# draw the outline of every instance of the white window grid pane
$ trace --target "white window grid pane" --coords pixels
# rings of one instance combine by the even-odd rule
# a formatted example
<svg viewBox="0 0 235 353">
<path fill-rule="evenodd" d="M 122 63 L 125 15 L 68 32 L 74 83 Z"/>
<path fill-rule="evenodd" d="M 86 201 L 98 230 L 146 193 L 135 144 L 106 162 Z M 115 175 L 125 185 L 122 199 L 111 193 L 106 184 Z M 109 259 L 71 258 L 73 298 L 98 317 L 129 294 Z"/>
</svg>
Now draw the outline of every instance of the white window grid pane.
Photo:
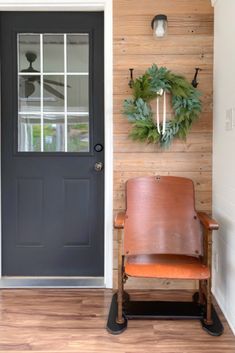
<svg viewBox="0 0 235 353">
<path fill-rule="evenodd" d="M 40 109 L 41 131 L 41 153 L 44 149 L 44 133 L 43 128 L 44 118 L 44 114 L 59 115 L 63 114 L 65 118 L 64 125 L 65 123 L 65 152 L 67 152 L 67 134 L 68 130 L 67 121 L 68 116 L 89 116 L 89 111 L 78 111 L 68 112 L 67 107 L 67 79 L 68 75 L 75 76 L 89 76 L 89 72 L 67 72 L 67 35 L 79 35 L 83 36 L 85 35 L 89 36 L 89 33 L 69 33 L 63 34 L 64 38 L 64 72 L 43 72 L 43 39 L 44 35 L 61 35 L 61 33 L 50 33 L 40 34 L 40 67 L 40 71 L 35 73 L 33 72 L 20 72 L 19 47 L 19 41 L 20 35 L 39 35 L 38 33 L 20 33 L 17 38 L 18 56 L 18 76 L 40 76 L 41 81 L 40 90 Z M 53 75 L 64 76 L 64 85 L 65 89 L 64 94 L 64 111 L 62 112 L 44 111 L 44 99 L 43 90 L 44 76 L 48 76 Z M 18 115 L 37 115 L 40 113 L 34 111 L 20 112 L 18 106 Z"/>
</svg>

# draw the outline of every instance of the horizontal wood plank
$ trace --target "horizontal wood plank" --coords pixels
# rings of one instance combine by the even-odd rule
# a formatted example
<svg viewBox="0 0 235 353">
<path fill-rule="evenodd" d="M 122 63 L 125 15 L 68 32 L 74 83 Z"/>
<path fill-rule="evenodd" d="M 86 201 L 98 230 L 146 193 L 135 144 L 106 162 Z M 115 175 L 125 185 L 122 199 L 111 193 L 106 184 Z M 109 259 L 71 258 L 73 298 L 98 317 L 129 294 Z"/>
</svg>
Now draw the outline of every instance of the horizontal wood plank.
<svg viewBox="0 0 235 353">
<path fill-rule="evenodd" d="M 132 67 L 140 69 L 144 71 L 154 63 L 155 63 L 159 66 L 165 66 L 176 73 L 181 74 L 192 73 L 195 67 L 200 67 L 204 72 L 212 74 L 213 66 L 213 57 L 212 53 L 208 54 L 201 53 L 196 55 L 191 55 L 187 54 L 181 55 L 154 55 L 152 54 L 147 56 L 143 54 L 135 54 L 121 55 L 115 52 L 114 61 L 115 69 L 119 70 L 123 70 Z"/>
<path fill-rule="evenodd" d="M 213 31 L 213 14 L 202 14 L 192 13 L 190 14 L 178 14 L 177 16 L 173 14 L 168 14 L 168 35 L 187 35 L 192 36 L 193 34 L 200 35 L 210 35 Z M 118 24 L 114 28 L 114 36 L 122 36 L 126 35 L 127 31 L 129 35 L 137 35 L 139 36 L 152 34 L 152 29 L 150 25 L 153 18 L 153 14 L 148 15 L 142 14 L 133 16 L 128 13 L 121 16 L 118 15 L 114 16 L 114 22 Z"/>
<path fill-rule="evenodd" d="M 172 280 L 166 279 L 142 278 L 133 278 L 129 277 L 126 283 L 125 287 L 127 290 L 133 288 L 137 289 L 141 289 L 145 288 L 157 290 L 157 289 L 164 290 L 171 289 L 171 290 L 175 289 L 179 290 L 186 289 L 192 290 L 193 289 L 197 289 L 198 285 L 197 281 L 193 280 Z M 117 289 L 117 269 L 114 269 L 113 273 L 114 283 L 114 288 Z"/>
<path fill-rule="evenodd" d="M 165 153 L 178 152 L 212 152 L 212 136 L 210 132 L 200 133 L 190 132 L 185 140 L 179 140 L 181 139 L 174 140 L 170 147 L 164 150 Z M 148 144 L 130 140 L 127 133 L 119 134 L 121 133 L 115 135 L 114 140 L 114 152 L 120 152 L 124 153 L 133 152 L 137 152 L 162 153 L 162 151 L 157 144 Z"/>
<path fill-rule="evenodd" d="M 156 0 L 142 0 L 138 1 L 134 0 L 114 0 L 114 12 L 117 16 L 121 16 L 132 13 L 136 15 L 149 15 L 153 16 L 158 13 L 166 13 L 167 15 L 174 14 L 174 15 L 178 14 L 182 15 L 183 13 L 190 14 L 207 14 L 211 15 L 212 11 L 211 4 L 210 0 L 198 0 L 194 1 L 182 0 L 177 0 L 177 4 L 171 0 L 158 0 L 156 5 Z"/>
<path fill-rule="evenodd" d="M 183 171 L 175 172 L 169 172 L 161 171 L 160 175 L 167 176 L 167 175 L 172 176 L 176 176 L 188 178 L 193 180 L 195 189 L 197 191 L 204 191 L 211 192 L 212 190 L 212 183 L 211 176 L 212 178 L 211 172 L 181 172 Z M 125 185 L 126 181 L 132 178 L 146 176 L 156 176 L 160 174 L 158 173 L 153 171 L 143 172 L 131 172 L 115 171 L 114 174 L 114 190 L 117 191 L 124 191 L 125 189 Z"/>
<path fill-rule="evenodd" d="M 161 170 L 168 171 L 197 171 L 211 171 L 211 153 L 167 153 L 161 152 L 163 153 L 125 153 L 127 154 L 119 153 L 115 153 L 114 167 L 114 171 L 118 170 L 127 171 L 146 171 L 150 170 L 161 171 Z"/>
<path fill-rule="evenodd" d="M 172 35 L 167 37 L 162 41 L 156 41 L 151 32 L 149 36 L 130 36 L 128 33 L 126 36 L 114 37 L 114 50 L 117 55 L 157 55 L 155 56 L 164 55 L 201 55 L 207 53 L 211 53 L 213 50 L 213 37 L 210 35 L 184 36 L 179 36 Z"/>
</svg>

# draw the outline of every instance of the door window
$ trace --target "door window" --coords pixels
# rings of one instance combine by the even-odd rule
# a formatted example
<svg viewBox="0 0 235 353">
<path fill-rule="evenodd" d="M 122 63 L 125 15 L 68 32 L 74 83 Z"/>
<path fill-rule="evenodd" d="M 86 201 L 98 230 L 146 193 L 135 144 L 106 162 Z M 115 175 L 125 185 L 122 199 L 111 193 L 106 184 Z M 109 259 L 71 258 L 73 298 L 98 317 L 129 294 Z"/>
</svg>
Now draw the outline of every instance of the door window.
<svg viewBox="0 0 235 353">
<path fill-rule="evenodd" d="M 89 39 L 89 33 L 59 34 L 28 34 L 20 33 L 18 36 L 18 152 L 89 152 Z"/>
</svg>

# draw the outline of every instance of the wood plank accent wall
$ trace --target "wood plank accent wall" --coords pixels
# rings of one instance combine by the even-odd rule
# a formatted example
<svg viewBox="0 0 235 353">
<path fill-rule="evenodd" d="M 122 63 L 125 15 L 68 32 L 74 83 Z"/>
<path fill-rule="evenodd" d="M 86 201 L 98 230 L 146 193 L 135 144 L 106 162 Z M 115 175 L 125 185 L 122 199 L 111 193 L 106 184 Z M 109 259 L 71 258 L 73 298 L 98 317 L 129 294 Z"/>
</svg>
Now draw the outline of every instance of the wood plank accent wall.
<svg viewBox="0 0 235 353">
<path fill-rule="evenodd" d="M 125 209 L 125 200 L 124 185 L 126 180 L 132 177 L 146 175 L 172 175 L 188 177 L 194 179 L 196 190 L 196 206 L 198 210 L 211 211 L 211 178 L 212 156 L 212 82 L 213 60 L 213 9 L 209 0 L 113 0 L 114 10 L 114 213 L 121 210 Z M 200 119 L 193 127 L 186 142 L 176 141 L 168 150 L 162 151 L 156 146 L 131 141 L 128 137 L 130 125 L 121 113 L 123 100 L 131 94 L 128 84 L 129 78 L 128 68 L 134 68 L 134 77 L 140 76 L 153 62 L 160 66 L 165 66 L 176 73 L 183 74 L 191 81 L 195 71 L 195 67 L 199 67 L 203 70 L 199 75 L 199 88 L 202 93 L 203 109 Z M 168 281 L 128 280 L 127 287 L 138 288 L 193 288 L 197 286 L 195 282 Z M 157 40 L 153 38 L 150 24 L 153 17 L 161 13 L 166 14 L 168 18 L 168 34 L 166 38 Z M 114 283 L 116 287 L 117 271 L 117 250 L 116 235 L 114 231 Z"/>
</svg>

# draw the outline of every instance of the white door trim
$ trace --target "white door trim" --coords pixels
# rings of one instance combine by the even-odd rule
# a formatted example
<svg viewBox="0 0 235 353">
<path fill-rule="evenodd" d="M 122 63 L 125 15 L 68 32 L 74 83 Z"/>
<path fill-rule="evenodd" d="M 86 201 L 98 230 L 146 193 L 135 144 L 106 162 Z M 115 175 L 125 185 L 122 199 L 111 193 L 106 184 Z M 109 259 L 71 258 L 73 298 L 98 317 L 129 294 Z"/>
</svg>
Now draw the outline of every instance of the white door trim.
<svg viewBox="0 0 235 353">
<path fill-rule="evenodd" d="M 104 77 L 105 87 L 105 143 L 105 194 L 104 225 L 105 247 L 105 258 L 104 279 L 106 288 L 112 288 L 113 282 L 113 277 L 112 273 L 113 265 L 113 210 L 113 128 L 113 79 L 113 52 L 112 47 L 113 43 L 112 34 L 112 28 L 113 24 L 112 15 L 112 0 L 88 0 L 84 1 L 78 0 L 26 0 L 22 1 L 18 0 L 10 0 L 4 1 L 0 0 L 0 11 L 104 11 L 104 42 L 105 50 L 104 54 L 105 60 L 104 65 L 105 79 Z M 0 257 L 2 253 L 1 244 L 0 241 Z M 1 267 L 0 269 L 0 279 L 1 277 Z"/>
</svg>

